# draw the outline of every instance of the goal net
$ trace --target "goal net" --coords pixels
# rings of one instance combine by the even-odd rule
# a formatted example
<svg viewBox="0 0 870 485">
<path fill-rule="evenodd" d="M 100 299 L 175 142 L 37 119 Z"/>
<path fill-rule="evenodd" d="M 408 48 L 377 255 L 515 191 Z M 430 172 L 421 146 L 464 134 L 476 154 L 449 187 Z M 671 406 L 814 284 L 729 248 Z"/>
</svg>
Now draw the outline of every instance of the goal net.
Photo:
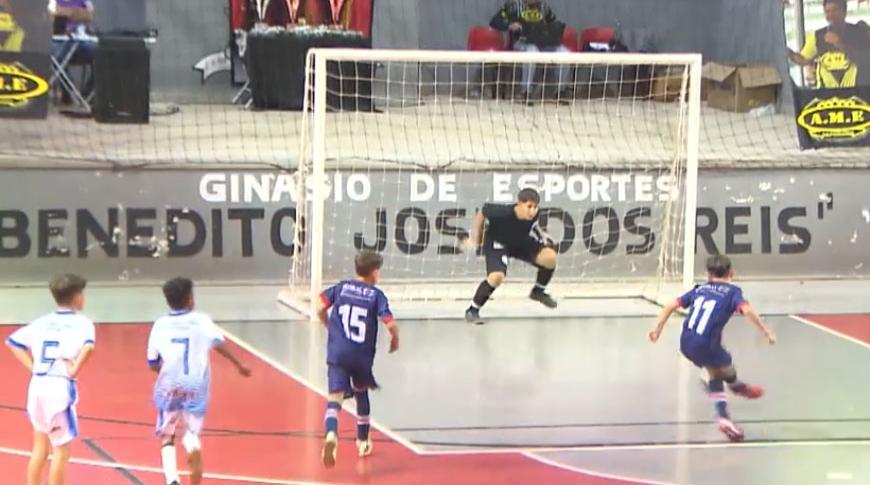
<svg viewBox="0 0 870 485">
<path fill-rule="evenodd" d="M 288 289 L 279 299 L 306 312 L 312 311 L 324 286 L 353 276 L 353 256 L 361 249 L 379 250 L 386 258 L 380 285 L 392 300 L 469 300 L 485 274 L 484 256 L 459 244 L 466 237 L 474 214 L 487 202 L 512 204 L 520 188 L 535 187 L 541 195 L 540 225 L 552 235 L 560 256 L 550 291 L 558 298 L 638 296 L 655 300 L 665 285 L 692 282 L 700 104 L 701 56 L 692 54 L 544 53 L 315 49 L 308 54 L 307 105 L 303 115 L 297 206 L 299 213 Z M 534 281 L 535 268 L 515 260 L 509 264 L 507 280 L 493 297 L 498 300 L 525 297 Z"/>
</svg>

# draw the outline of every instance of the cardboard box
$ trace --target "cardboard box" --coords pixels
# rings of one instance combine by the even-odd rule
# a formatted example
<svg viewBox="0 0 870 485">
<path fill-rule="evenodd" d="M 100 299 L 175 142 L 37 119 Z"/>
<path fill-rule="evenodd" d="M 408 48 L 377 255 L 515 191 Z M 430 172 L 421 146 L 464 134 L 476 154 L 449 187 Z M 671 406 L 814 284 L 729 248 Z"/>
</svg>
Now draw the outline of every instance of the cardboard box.
<svg viewBox="0 0 870 485">
<path fill-rule="evenodd" d="M 771 65 L 758 65 L 728 64 L 709 62 L 703 66 L 702 76 L 704 80 L 703 92 L 705 92 L 708 106 L 717 109 L 735 112 L 747 112 L 753 109 L 776 102 L 779 89 L 782 81 L 776 68 Z"/>
</svg>

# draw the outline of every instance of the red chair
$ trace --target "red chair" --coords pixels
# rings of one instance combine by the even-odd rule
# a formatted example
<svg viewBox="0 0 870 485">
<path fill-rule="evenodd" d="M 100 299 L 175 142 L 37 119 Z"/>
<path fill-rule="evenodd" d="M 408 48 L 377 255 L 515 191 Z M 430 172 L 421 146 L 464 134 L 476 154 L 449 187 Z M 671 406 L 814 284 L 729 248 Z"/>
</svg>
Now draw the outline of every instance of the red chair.
<svg viewBox="0 0 870 485">
<path fill-rule="evenodd" d="M 585 49 L 590 43 L 598 43 L 609 44 L 615 37 L 615 31 L 613 28 L 605 27 L 586 28 L 581 32 L 580 37 L 579 46 L 581 50 Z"/>
<path fill-rule="evenodd" d="M 577 52 L 580 50 L 581 46 L 579 42 L 577 30 L 569 27 L 566 27 L 563 32 L 561 44 L 571 52 Z"/>
<path fill-rule="evenodd" d="M 505 50 L 505 42 L 501 32 L 488 26 L 473 26 L 468 33 L 468 39 L 467 48 L 471 51 L 501 51 Z"/>
<path fill-rule="evenodd" d="M 467 49 L 471 51 L 482 51 L 486 52 L 503 51 L 507 50 L 503 33 L 488 26 L 473 26 L 468 33 Z M 479 74 L 475 76 L 474 84 L 480 84 L 481 90 L 481 94 L 489 88 L 492 90 L 492 97 L 494 98 L 502 94 L 501 81 L 505 70 L 501 64 L 491 64 L 483 66 Z"/>
</svg>

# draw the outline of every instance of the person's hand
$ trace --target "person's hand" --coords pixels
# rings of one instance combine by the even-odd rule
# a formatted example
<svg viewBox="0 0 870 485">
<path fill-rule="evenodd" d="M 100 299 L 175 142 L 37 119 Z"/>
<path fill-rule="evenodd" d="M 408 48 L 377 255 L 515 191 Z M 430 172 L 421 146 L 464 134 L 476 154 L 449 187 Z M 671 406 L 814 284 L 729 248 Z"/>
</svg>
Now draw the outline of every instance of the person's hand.
<svg viewBox="0 0 870 485">
<path fill-rule="evenodd" d="M 827 31 L 824 37 L 824 41 L 837 47 L 841 47 L 841 41 L 840 36 L 836 33 L 831 31 Z"/>
<path fill-rule="evenodd" d="M 656 329 L 654 329 L 649 332 L 648 336 L 650 341 L 654 343 L 659 339 L 661 332 L 660 330 Z"/>
<path fill-rule="evenodd" d="M 390 342 L 390 344 L 389 353 L 393 353 L 399 350 L 399 338 L 397 337 L 393 337 Z"/>
<path fill-rule="evenodd" d="M 776 338 L 775 334 L 771 331 L 766 334 L 766 335 L 769 345 L 774 345 L 776 342 Z"/>
<path fill-rule="evenodd" d="M 467 237 L 460 239 L 459 244 L 462 249 L 468 252 L 472 252 L 472 253 L 476 251 L 479 245 L 470 237 Z"/>
<path fill-rule="evenodd" d="M 522 24 L 518 22 L 512 22 L 508 27 L 511 32 L 517 32 L 521 30 L 522 30 Z"/>
</svg>

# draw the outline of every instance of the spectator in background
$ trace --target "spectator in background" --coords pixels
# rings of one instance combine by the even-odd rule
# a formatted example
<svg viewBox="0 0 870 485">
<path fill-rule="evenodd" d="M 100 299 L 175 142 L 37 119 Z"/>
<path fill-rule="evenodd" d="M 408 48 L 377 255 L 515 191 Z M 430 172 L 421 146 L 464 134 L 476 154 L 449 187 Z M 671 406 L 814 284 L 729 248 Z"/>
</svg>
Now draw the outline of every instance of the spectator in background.
<svg viewBox="0 0 870 485">
<path fill-rule="evenodd" d="M 514 51 L 535 52 L 569 52 L 561 43 L 561 40 L 565 25 L 558 21 L 551 8 L 542 1 L 534 0 L 508 0 L 492 19 L 489 25 L 494 29 L 509 32 L 512 47 Z M 531 63 L 522 65 L 522 97 L 527 98 L 530 91 L 535 70 L 535 65 Z M 564 86 L 569 70 L 559 66 L 559 87 Z"/>
<path fill-rule="evenodd" d="M 828 25 L 808 35 L 805 44 L 800 53 L 789 50 L 789 56 L 792 61 L 800 65 L 816 64 L 815 77 L 818 88 L 846 88 L 870 85 L 870 27 L 864 21 L 853 24 L 846 22 L 847 6 L 846 0 L 824 0 L 823 7 Z"/>
<path fill-rule="evenodd" d="M 15 13 L 10 0 L 0 0 L 0 51 L 5 52 L 21 52 L 23 43 L 26 35 L 25 31 L 17 21 L 14 14 Z"/>
<path fill-rule="evenodd" d="M 49 0 L 48 10 L 53 20 L 53 35 L 60 35 L 66 34 L 73 37 L 92 33 L 91 24 L 94 19 L 94 8 L 91 0 Z M 92 65 L 96 46 L 94 42 L 82 41 L 77 43 L 77 47 L 71 63 L 82 65 Z M 69 40 L 52 40 L 52 56 L 59 60 L 65 58 L 73 47 L 75 41 Z M 89 72 L 81 92 L 86 99 L 93 88 L 93 73 Z M 69 102 L 70 94 L 64 90 L 63 97 L 64 102 Z"/>
</svg>

